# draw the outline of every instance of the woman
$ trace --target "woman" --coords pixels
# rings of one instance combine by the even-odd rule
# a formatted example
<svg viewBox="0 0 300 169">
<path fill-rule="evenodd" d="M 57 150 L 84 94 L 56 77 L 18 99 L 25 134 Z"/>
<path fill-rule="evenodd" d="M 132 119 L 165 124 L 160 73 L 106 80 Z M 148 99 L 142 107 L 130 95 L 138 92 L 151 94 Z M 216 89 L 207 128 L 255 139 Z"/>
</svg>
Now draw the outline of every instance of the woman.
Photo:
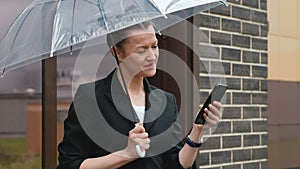
<svg viewBox="0 0 300 169">
<path fill-rule="evenodd" d="M 156 72 L 156 67 L 158 59 L 158 42 L 155 35 L 155 31 L 151 23 L 146 22 L 118 32 L 108 36 L 108 43 L 111 49 L 112 54 L 119 60 L 121 69 L 114 70 L 109 76 L 90 85 L 90 84 L 83 85 L 79 88 L 69 111 L 68 117 L 65 121 L 65 133 L 63 141 L 59 146 L 59 169 L 90 169 L 137 168 L 151 168 L 155 169 L 159 168 L 166 169 L 195 168 L 194 162 L 200 145 L 202 133 L 205 127 L 201 125 L 194 124 L 189 135 L 183 142 L 179 142 L 181 135 L 180 127 L 177 121 L 178 110 L 176 106 L 175 97 L 171 94 L 151 86 L 145 78 L 154 76 Z M 89 94 L 85 94 L 87 88 L 91 88 L 95 93 L 98 107 L 106 122 L 113 128 L 126 136 L 126 140 L 119 144 L 115 144 L 112 149 L 106 147 L 91 137 L 83 127 L 79 111 L 84 113 L 94 111 L 88 106 L 82 109 L 76 108 L 75 104 L 80 104 L 80 101 L 91 98 Z M 218 122 L 220 115 L 221 104 L 215 101 L 209 108 L 204 115 L 209 125 L 213 125 Z M 137 147 L 146 152 L 146 158 L 139 158 L 140 153 Z M 104 131 L 101 135 L 104 141 L 110 134 Z M 122 100 L 127 104 L 122 106 L 118 105 L 117 99 Z M 132 106 L 126 100 L 126 93 L 128 93 Z M 131 114 L 133 110 L 138 114 L 131 119 Z M 112 87 L 114 80 L 116 80 L 116 87 Z M 154 118 L 149 118 L 158 112 Z M 161 135 L 166 135 L 163 137 L 155 137 Z M 122 70 L 123 77 L 122 78 L 120 70 Z M 111 144 L 117 140 L 113 139 Z M 127 107 L 124 112 L 123 107 Z M 152 103 L 151 100 L 157 100 Z M 88 100 L 86 104 L 91 103 Z M 121 83 L 125 80 L 125 84 Z M 139 120 L 141 122 L 136 125 Z"/>
</svg>

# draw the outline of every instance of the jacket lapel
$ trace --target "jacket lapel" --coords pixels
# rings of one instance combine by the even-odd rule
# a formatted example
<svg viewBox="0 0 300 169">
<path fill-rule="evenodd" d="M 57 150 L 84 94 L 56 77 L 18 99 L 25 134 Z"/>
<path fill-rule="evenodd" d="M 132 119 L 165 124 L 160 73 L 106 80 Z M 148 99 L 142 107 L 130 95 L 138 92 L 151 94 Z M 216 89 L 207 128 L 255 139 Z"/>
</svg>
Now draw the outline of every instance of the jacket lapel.
<svg viewBox="0 0 300 169">
<path fill-rule="evenodd" d="M 134 123 L 138 122 L 134 114 L 135 113 L 133 107 L 132 109 L 132 105 L 128 99 L 117 77 L 117 75 L 116 71 L 113 71 L 107 78 L 106 85 L 106 89 L 104 94 L 109 101 L 114 105 L 119 113 L 129 121 L 132 123 Z M 156 120 L 160 117 L 163 112 L 166 105 L 167 100 L 165 95 L 163 91 L 159 89 L 156 88 L 152 89 L 147 79 L 144 79 L 144 86 L 146 94 L 146 105 L 144 122 L 144 126 L 147 132 L 152 128 Z"/>
<path fill-rule="evenodd" d="M 108 76 L 106 86 L 107 88 L 105 93 L 104 93 L 107 98 L 115 107 L 119 113 L 120 114 L 128 120 L 135 123 L 136 121 L 136 117 L 132 116 L 134 115 L 132 112 L 131 104 L 120 83 L 117 77 L 117 75 L 116 71 L 114 71 Z"/>
<path fill-rule="evenodd" d="M 147 79 L 146 80 L 145 78 L 144 83 L 146 94 L 146 105 L 145 116 L 144 120 L 145 126 L 146 131 L 150 131 L 150 130 L 155 123 L 156 119 L 158 119 L 164 111 L 164 109 L 166 106 L 167 100 L 166 102 L 166 97 L 164 94 L 162 90 L 156 88 L 152 89 Z"/>
</svg>

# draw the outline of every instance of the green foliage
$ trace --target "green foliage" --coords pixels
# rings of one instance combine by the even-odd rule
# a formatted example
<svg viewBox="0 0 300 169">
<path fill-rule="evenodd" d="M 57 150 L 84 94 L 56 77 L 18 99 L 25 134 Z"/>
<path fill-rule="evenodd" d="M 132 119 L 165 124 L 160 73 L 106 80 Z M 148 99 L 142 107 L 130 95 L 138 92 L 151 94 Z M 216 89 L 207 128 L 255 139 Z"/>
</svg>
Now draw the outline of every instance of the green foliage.
<svg viewBox="0 0 300 169">
<path fill-rule="evenodd" d="M 41 158 L 36 156 L 31 156 L 27 154 L 26 153 L 26 142 L 25 138 L 0 138 L 0 169 L 18 169 L 22 168 L 23 169 L 40 169 L 41 167 Z"/>
</svg>

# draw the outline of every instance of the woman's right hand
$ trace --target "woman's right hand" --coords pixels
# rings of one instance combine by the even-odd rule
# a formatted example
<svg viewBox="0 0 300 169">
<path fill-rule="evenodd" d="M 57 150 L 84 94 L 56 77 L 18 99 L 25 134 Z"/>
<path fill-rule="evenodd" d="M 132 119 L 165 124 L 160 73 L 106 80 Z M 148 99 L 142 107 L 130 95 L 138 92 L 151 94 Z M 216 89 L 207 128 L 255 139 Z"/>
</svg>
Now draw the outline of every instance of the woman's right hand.
<svg viewBox="0 0 300 169">
<path fill-rule="evenodd" d="M 150 139 L 148 133 L 146 132 L 144 126 L 143 128 L 143 123 L 139 122 L 133 129 L 129 131 L 128 142 L 128 144 L 125 150 L 129 156 L 130 157 L 134 158 L 138 158 L 139 157 L 136 150 L 136 145 L 139 145 L 142 150 L 148 150 L 150 147 Z"/>
<path fill-rule="evenodd" d="M 138 144 L 142 150 L 148 150 L 150 146 L 150 140 L 147 132 L 145 132 L 145 128 L 143 127 L 143 123 L 138 123 L 133 129 L 129 131 L 128 144 L 126 148 L 122 150 L 109 154 L 105 156 L 98 157 L 85 159 L 80 166 L 80 169 L 95 168 L 101 169 L 102 168 L 104 169 L 119 168 L 135 160 L 139 157 L 136 148 Z"/>
</svg>

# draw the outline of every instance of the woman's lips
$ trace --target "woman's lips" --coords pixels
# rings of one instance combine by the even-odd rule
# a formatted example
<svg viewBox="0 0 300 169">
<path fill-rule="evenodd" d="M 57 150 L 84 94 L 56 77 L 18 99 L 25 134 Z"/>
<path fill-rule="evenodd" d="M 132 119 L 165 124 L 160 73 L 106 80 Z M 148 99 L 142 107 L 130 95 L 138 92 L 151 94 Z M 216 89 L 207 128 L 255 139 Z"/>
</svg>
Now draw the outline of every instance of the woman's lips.
<svg viewBox="0 0 300 169">
<path fill-rule="evenodd" d="M 156 63 L 150 63 L 150 64 L 143 66 L 146 68 L 156 68 Z"/>
</svg>

